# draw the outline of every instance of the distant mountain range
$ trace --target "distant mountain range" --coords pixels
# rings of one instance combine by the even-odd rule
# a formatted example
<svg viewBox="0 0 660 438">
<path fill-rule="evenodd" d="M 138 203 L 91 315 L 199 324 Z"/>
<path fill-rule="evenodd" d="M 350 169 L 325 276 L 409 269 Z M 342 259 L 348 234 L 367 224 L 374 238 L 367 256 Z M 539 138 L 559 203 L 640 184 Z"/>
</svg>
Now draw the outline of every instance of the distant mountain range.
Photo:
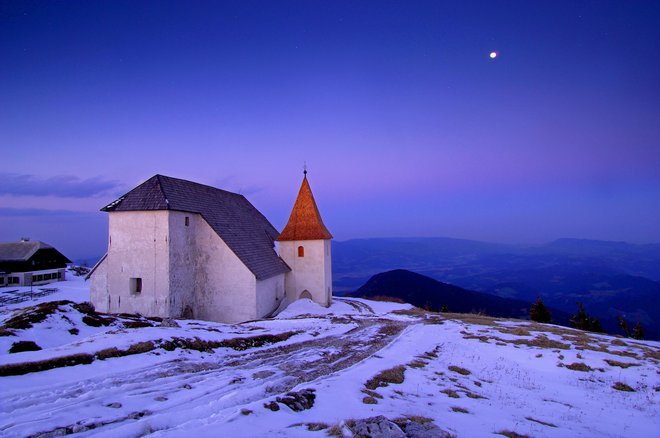
<svg viewBox="0 0 660 438">
<path fill-rule="evenodd" d="M 466 313 L 483 313 L 490 316 L 528 319 L 530 303 L 525 301 L 501 297 L 468 290 L 452 285 L 440 282 L 431 278 L 406 270 L 394 270 L 375 275 L 356 291 L 350 294 L 351 297 L 361 297 L 365 298 L 384 297 L 396 298 L 421 308 L 438 311 L 445 307 L 449 312 Z M 556 309 L 550 309 L 553 315 L 553 322 L 566 325 L 569 319 L 569 315 Z"/>
<path fill-rule="evenodd" d="M 645 245 L 577 239 L 561 239 L 544 245 L 528 246 L 507 245 L 448 238 L 401 238 L 397 239 L 362 239 L 333 243 L 333 271 L 335 292 L 339 294 L 356 291 L 375 274 L 396 269 L 406 269 L 469 290 L 530 303 L 540 295 L 547 305 L 568 314 L 575 313 L 577 301 L 581 301 L 589 313 L 600 318 L 604 328 L 609 332 L 619 333 L 616 317 L 621 314 L 632 324 L 641 321 L 649 339 L 660 339 L 660 244 Z"/>
</svg>

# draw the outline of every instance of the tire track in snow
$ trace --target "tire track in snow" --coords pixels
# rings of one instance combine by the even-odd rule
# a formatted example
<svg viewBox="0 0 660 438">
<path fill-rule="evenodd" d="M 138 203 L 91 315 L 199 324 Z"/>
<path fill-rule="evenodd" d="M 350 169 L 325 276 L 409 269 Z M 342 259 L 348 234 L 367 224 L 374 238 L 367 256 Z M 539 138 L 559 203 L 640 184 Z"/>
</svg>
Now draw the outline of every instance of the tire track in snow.
<svg viewBox="0 0 660 438">
<path fill-rule="evenodd" d="M 148 407 L 152 414 L 137 421 L 153 423 L 159 429 L 165 429 L 211 415 L 235 415 L 239 406 L 261 400 L 265 400 L 286 392 L 296 386 L 342 370 L 368 358 L 389 344 L 406 324 L 401 322 L 379 319 L 351 319 L 358 326 L 348 332 L 284 345 L 279 345 L 250 352 L 206 356 L 203 360 L 180 358 L 129 372 L 121 372 L 99 379 L 88 379 L 73 385 L 68 384 L 54 385 L 46 389 L 15 394 L 4 400 L 0 423 L 5 424 L 0 433 L 24 435 L 53 431 L 53 424 L 63 427 L 79 424 L 101 426 L 95 432 L 111 430 L 136 421 L 126 419 L 127 414 Z M 259 371 L 273 371 L 266 381 L 252 377 Z M 122 407 L 117 410 L 106 406 L 110 403 L 122 401 Z M 359 302 L 360 312 L 374 312 L 366 305 Z M 390 330 L 381 330 L 388 325 Z"/>
</svg>

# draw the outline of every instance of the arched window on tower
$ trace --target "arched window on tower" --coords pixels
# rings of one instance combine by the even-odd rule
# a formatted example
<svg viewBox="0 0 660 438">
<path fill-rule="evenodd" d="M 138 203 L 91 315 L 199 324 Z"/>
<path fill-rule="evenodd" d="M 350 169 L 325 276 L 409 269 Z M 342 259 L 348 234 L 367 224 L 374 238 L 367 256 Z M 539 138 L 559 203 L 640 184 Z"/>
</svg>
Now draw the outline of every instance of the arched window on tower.
<svg viewBox="0 0 660 438">
<path fill-rule="evenodd" d="M 298 257 L 304 257 L 304 248 L 303 246 L 299 246 L 298 249 Z"/>
</svg>

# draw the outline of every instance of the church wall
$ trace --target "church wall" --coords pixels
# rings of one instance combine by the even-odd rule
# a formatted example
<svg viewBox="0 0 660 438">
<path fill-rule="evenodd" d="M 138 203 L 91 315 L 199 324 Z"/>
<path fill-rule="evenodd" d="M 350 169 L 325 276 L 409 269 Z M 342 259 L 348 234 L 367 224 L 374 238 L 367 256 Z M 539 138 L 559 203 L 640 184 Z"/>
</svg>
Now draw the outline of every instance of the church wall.
<svg viewBox="0 0 660 438">
<path fill-rule="evenodd" d="M 90 278 L 90 299 L 97 312 L 108 313 L 110 304 L 108 288 L 107 258 L 104 258 L 95 269 Z"/>
<path fill-rule="evenodd" d="M 169 259 L 170 289 L 169 304 L 171 318 L 195 318 L 201 312 L 197 311 L 195 288 L 196 284 L 196 268 L 197 253 L 196 234 L 200 228 L 206 224 L 200 214 L 175 211 L 170 211 L 168 216 L 169 238 Z"/>
<path fill-rule="evenodd" d="M 168 211 L 109 212 L 109 228 L 110 232 L 108 254 L 106 258 L 107 280 L 107 289 L 111 294 L 108 306 L 107 294 L 105 301 L 109 312 L 118 313 L 139 313 L 144 315 L 166 317 L 170 317 L 169 298 L 169 274 Z M 137 292 L 137 278 L 141 284 Z M 103 300 L 98 295 L 96 299 Z"/>
<path fill-rule="evenodd" d="M 314 301 L 325 306 L 329 306 L 331 302 L 331 285 L 330 240 L 308 240 L 304 241 L 279 241 L 280 255 L 285 262 L 291 267 L 292 271 L 286 275 L 285 285 L 288 301 L 292 302 L 300 298 L 301 293 L 306 290 L 310 293 Z M 298 257 L 298 246 L 304 247 L 304 257 Z"/>
<path fill-rule="evenodd" d="M 195 232 L 195 239 L 197 250 L 194 261 L 197 268 L 195 283 L 195 298 L 196 304 L 195 318 L 200 319 L 233 323 L 249 320 L 257 318 L 256 287 L 256 278 L 211 227 L 201 217 Z"/>
<path fill-rule="evenodd" d="M 324 240 L 324 249 L 325 253 L 324 268 L 324 291 L 326 298 L 328 307 L 332 302 L 332 267 L 331 263 L 332 259 L 332 249 L 331 240 Z"/>
<path fill-rule="evenodd" d="M 280 274 L 256 283 L 257 313 L 256 317 L 259 318 L 271 314 L 279 306 L 285 295 L 285 274 Z"/>
</svg>

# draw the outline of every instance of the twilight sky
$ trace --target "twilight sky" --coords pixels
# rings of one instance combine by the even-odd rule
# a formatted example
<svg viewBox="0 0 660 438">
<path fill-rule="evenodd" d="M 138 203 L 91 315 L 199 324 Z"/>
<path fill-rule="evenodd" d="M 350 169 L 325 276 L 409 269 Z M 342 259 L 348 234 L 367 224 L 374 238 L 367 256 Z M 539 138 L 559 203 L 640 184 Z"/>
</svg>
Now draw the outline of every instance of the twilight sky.
<svg viewBox="0 0 660 438">
<path fill-rule="evenodd" d="M 0 242 L 27 236 L 54 244 L 72 259 L 102 255 L 107 244 L 107 216 L 98 209 L 157 172 L 243 193 L 279 229 L 283 229 L 301 181 L 303 162 L 308 162 L 310 182 L 326 224 L 338 240 L 361 237 L 442 236 L 514 243 L 540 243 L 564 236 L 647 243 L 660 241 L 660 25 L 660 2 L 655 0 L 587 1 L 331 1 L 192 1 L 4 1 L 0 8 Z"/>
</svg>

